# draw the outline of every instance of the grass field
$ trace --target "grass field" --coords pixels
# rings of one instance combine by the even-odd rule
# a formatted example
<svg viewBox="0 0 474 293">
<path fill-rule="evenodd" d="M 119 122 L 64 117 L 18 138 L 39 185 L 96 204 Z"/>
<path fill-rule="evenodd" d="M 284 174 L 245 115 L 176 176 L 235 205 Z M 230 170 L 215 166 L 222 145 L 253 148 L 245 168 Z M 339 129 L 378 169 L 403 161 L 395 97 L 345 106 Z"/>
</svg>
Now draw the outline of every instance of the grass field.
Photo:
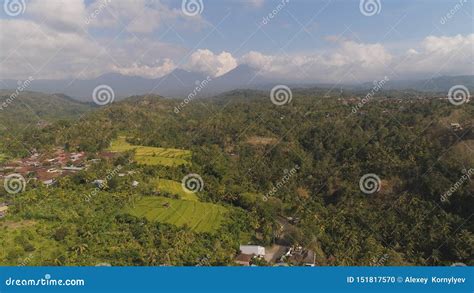
<svg viewBox="0 0 474 293">
<path fill-rule="evenodd" d="M 167 223 L 180 227 L 186 225 L 196 232 L 213 232 L 217 230 L 222 223 L 227 212 L 227 208 L 219 205 L 189 200 L 172 199 L 164 197 L 144 197 L 134 204 L 134 207 L 128 210 L 129 213 L 138 217 L 145 217 L 149 220 Z"/>
<path fill-rule="evenodd" d="M 4 154 L 2 153 L 0 153 L 0 163 L 5 162 L 3 161 L 7 160 L 8 157 Z"/>
<path fill-rule="evenodd" d="M 133 150 L 135 151 L 134 159 L 140 164 L 149 165 L 177 166 L 190 164 L 189 160 L 191 159 L 191 151 L 178 149 L 168 148 L 153 147 L 133 145 L 127 142 L 125 136 L 121 136 L 112 142 L 109 150 L 115 152 L 123 152 Z"/>
<path fill-rule="evenodd" d="M 175 181 L 166 179 L 156 179 L 156 184 L 158 192 L 159 191 L 168 192 L 166 193 L 177 195 L 182 199 L 184 200 L 199 201 L 199 199 L 196 194 L 192 193 L 188 193 L 184 191 L 182 187 L 180 182 Z"/>
</svg>

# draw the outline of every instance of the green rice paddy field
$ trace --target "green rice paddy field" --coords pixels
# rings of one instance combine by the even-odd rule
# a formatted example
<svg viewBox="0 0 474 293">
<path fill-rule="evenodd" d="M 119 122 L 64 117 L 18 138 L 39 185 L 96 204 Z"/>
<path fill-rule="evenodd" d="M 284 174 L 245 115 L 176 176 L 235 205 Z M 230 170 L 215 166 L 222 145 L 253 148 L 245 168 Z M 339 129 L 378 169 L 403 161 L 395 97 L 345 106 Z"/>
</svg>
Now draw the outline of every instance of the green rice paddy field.
<svg viewBox="0 0 474 293">
<path fill-rule="evenodd" d="M 173 180 L 163 179 L 156 179 L 154 183 L 157 187 L 157 190 L 160 191 L 166 192 L 170 194 L 174 194 L 179 196 L 179 198 L 184 200 L 199 201 L 199 199 L 196 194 L 192 193 L 185 192 L 182 187 L 181 183 Z"/>
<path fill-rule="evenodd" d="M 149 165 L 176 166 L 182 165 L 186 165 L 190 164 L 191 155 L 192 155 L 191 151 L 179 149 L 154 147 L 134 145 L 131 144 L 126 141 L 126 137 L 122 136 L 112 142 L 109 150 L 113 152 L 123 152 L 133 150 L 135 151 L 134 159 L 140 164 Z"/>
<path fill-rule="evenodd" d="M 228 210 L 227 208 L 216 204 L 187 200 L 174 199 L 158 196 L 160 197 L 144 197 L 134 204 L 133 208 L 129 209 L 129 213 L 138 217 L 144 217 L 151 221 L 156 221 L 171 224 L 180 227 L 185 225 L 197 232 L 215 232 L 221 225 Z"/>
</svg>

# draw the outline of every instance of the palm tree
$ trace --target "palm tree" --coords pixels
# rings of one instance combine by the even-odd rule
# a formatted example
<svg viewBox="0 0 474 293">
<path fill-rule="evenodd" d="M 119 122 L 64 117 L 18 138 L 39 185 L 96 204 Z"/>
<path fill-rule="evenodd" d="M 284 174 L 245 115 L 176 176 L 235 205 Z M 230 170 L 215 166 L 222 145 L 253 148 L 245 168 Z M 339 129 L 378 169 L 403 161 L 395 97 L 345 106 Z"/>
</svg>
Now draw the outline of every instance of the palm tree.
<svg viewBox="0 0 474 293">
<path fill-rule="evenodd" d="M 149 265 L 155 265 L 157 262 L 158 256 L 156 252 L 152 250 L 150 250 L 147 255 L 147 261 Z"/>
<path fill-rule="evenodd" d="M 76 255 L 80 255 L 85 252 L 88 248 L 88 245 L 86 244 L 79 244 L 73 247 L 74 252 L 75 250 Z"/>
<path fill-rule="evenodd" d="M 55 258 L 53 261 L 53 263 L 57 266 L 62 266 L 63 264 L 61 259 L 59 258 Z"/>
</svg>

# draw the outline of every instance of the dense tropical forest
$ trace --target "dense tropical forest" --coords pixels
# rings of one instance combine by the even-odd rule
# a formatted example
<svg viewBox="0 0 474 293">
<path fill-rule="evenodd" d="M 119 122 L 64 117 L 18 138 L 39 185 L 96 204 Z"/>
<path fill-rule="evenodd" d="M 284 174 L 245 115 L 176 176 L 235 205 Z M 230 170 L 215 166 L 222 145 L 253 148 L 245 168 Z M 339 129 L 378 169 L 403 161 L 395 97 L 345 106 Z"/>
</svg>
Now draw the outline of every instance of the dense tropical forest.
<svg viewBox="0 0 474 293">
<path fill-rule="evenodd" d="M 16 115 L 13 107 L 0 113 L 3 126 L 0 149 L 4 162 L 30 156 L 33 151 L 46 155 L 59 147 L 69 152 L 84 152 L 92 163 L 88 168 L 60 178 L 48 186 L 27 177 L 25 191 L 11 195 L 0 188 L 0 201 L 9 202 L 8 214 L 0 220 L 0 265 L 135 265 L 146 266 L 169 265 L 233 265 L 240 244 L 250 243 L 265 246 L 277 243 L 302 246 L 315 252 L 317 265 L 451 265 L 455 263 L 474 265 L 474 183 L 470 177 L 474 162 L 474 107 L 472 103 L 455 106 L 435 95 L 390 91 L 363 103 L 349 91 L 326 97 L 320 90 L 294 90 L 292 102 L 278 107 L 272 103 L 267 92 L 239 90 L 189 103 L 157 96 L 136 96 L 102 107 L 81 106 L 77 112 L 54 110 L 44 108 L 37 114 L 50 122 L 41 125 L 17 122 L 6 125 L 6 121 L 19 121 L 32 118 L 27 113 Z M 381 179 L 377 191 L 370 194 L 362 192 L 359 179 L 366 174 L 375 174 Z M 196 193 L 182 192 L 181 182 L 188 174 L 198 174 L 202 180 Z M 456 184 L 456 191 L 442 198 Z M 98 187 L 93 182 L 105 178 Z M 3 114 L 10 111 L 8 120 Z M 269 265 L 263 261 L 257 265 Z"/>
</svg>

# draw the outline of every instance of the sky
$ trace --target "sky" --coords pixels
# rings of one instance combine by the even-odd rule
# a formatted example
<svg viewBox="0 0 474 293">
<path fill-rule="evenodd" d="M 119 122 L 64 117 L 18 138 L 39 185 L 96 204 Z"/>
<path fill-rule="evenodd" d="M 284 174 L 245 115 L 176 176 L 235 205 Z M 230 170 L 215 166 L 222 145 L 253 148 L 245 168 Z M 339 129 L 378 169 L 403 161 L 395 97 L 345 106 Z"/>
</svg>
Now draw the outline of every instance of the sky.
<svg viewBox="0 0 474 293">
<path fill-rule="evenodd" d="M 474 74 L 474 0 L 275 0 L 174 0 L 0 0 L 0 79 L 26 79 L 31 76 L 36 79 L 93 78 L 106 73 L 114 72 L 126 75 L 158 78 L 178 68 L 207 74 L 214 77 L 220 76 L 240 65 L 248 65 L 265 77 L 302 82 L 365 82 L 389 76 L 395 80 L 420 79 L 446 75 L 459 75 Z"/>
</svg>

